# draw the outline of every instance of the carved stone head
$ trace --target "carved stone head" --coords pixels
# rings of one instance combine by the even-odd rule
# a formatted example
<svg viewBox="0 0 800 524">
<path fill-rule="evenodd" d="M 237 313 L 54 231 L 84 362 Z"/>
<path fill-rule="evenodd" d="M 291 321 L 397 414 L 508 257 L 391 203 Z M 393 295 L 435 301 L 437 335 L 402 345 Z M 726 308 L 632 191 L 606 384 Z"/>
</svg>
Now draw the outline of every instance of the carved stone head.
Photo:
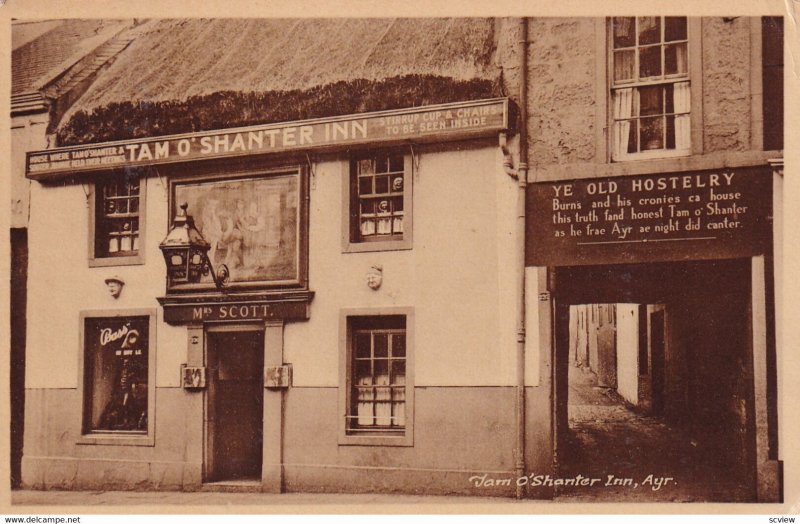
<svg viewBox="0 0 800 524">
<path fill-rule="evenodd" d="M 367 273 L 367 284 L 371 289 L 376 290 L 381 286 L 383 277 L 382 272 L 382 265 L 374 265 L 370 267 Z"/>
</svg>

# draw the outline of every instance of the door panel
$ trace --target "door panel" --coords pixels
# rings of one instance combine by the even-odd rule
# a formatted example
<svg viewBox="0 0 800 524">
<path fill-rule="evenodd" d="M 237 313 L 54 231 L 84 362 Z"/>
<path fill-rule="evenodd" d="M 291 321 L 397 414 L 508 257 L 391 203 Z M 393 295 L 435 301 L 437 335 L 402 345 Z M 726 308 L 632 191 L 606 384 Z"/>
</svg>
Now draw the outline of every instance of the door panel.
<svg viewBox="0 0 800 524">
<path fill-rule="evenodd" d="M 208 426 L 209 436 L 210 473 L 209 480 L 256 479 L 261 477 L 263 432 L 263 332 L 222 332 L 210 334 L 210 352 L 214 354 L 210 360 L 209 415 L 214 417 Z"/>
</svg>

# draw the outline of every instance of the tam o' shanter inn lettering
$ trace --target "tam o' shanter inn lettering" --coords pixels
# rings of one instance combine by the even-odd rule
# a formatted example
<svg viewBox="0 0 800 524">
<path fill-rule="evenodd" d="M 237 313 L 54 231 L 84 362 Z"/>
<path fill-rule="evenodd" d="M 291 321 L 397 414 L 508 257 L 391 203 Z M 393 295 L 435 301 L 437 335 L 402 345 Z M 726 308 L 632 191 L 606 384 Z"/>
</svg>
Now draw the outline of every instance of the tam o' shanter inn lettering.
<svg viewBox="0 0 800 524">
<path fill-rule="evenodd" d="M 503 100 L 490 100 L 468 105 L 448 104 L 422 110 L 416 109 L 375 113 L 292 123 L 255 126 L 222 132 L 197 133 L 190 136 L 169 136 L 155 139 L 137 140 L 30 153 L 27 160 L 27 173 L 33 178 L 53 172 L 77 169 L 85 170 L 102 169 L 125 165 L 149 165 L 207 158 L 285 151 L 304 148 L 366 143 L 391 140 L 435 138 L 439 140 L 451 133 L 454 137 L 501 130 L 507 127 L 507 103 Z"/>
</svg>

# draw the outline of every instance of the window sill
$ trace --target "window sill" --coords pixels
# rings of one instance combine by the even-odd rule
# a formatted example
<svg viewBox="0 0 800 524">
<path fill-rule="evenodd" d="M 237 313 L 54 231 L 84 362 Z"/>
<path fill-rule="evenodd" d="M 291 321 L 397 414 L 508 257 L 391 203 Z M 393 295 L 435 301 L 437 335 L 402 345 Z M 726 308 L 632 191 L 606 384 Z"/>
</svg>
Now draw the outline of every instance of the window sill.
<svg viewBox="0 0 800 524">
<path fill-rule="evenodd" d="M 153 435 L 108 432 L 106 433 L 94 433 L 84 434 L 80 436 L 76 443 L 78 445 L 124 446 L 146 446 L 153 447 L 156 443 Z"/>
<path fill-rule="evenodd" d="M 353 242 L 349 242 L 344 245 L 342 252 L 347 253 L 372 252 L 410 250 L 412 249 L 412 242 L 409 238 L 408 240 L 391 240 L 381 241 Z"/>
<path fill-rule="evenodd" d="M 349 435 L 351 434 L 340 435 L 338 443 L 341 446 L 375 446 L 398 447 L 413 447 L 413 439 L 408 428 L 406 434 L 393 436 L 391 435 L 379 435 L 375 434 L 369 435 Z"/>
<path fill-rule="evenodd" d="M 682 157 L 691 156 L 691 149 L 682 149 L 680 150 L 657 150 L 621 155 L 612 159 L 613 163 L 650 160 L 655 160 L 669 158 Z"/>
<path fill-rule="evenodd" d="M 88 263 L 89 267 L 108 267 L 119 266 L 138 265 L 142 265 L 145 263 L 143 254 L 141 254 L 131 256 L 109 257 L 104 257 L 100 258 L 90 257 Z"/>
</svg>

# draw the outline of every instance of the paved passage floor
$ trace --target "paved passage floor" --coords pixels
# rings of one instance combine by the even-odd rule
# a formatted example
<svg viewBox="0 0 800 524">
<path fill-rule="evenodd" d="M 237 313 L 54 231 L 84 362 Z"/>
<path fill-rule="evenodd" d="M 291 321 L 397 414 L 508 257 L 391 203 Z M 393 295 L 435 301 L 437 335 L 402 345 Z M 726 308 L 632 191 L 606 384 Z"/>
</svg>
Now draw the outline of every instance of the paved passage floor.
<svg viewBox="0 0 800 524">
<path fill-rule="evenodd" d="M 562 501 L 635 502 L 745 502 L 753 499 L 753 495 L 738 479 L 732 468 L 712 464 L 699 448 L 685 434 L 656 418 L 639 414 L 627 408 L 619 397 L 611 389 L 598 386 L 595 373 L 571 365 L 569 373 L 569 429 L 565 451 L 561 452 L 559 478 L 570 479 L 577 475 L 600 480 L 588 486 L 568 486 L 559 489 L 557 499 Z"/>
</svg>

